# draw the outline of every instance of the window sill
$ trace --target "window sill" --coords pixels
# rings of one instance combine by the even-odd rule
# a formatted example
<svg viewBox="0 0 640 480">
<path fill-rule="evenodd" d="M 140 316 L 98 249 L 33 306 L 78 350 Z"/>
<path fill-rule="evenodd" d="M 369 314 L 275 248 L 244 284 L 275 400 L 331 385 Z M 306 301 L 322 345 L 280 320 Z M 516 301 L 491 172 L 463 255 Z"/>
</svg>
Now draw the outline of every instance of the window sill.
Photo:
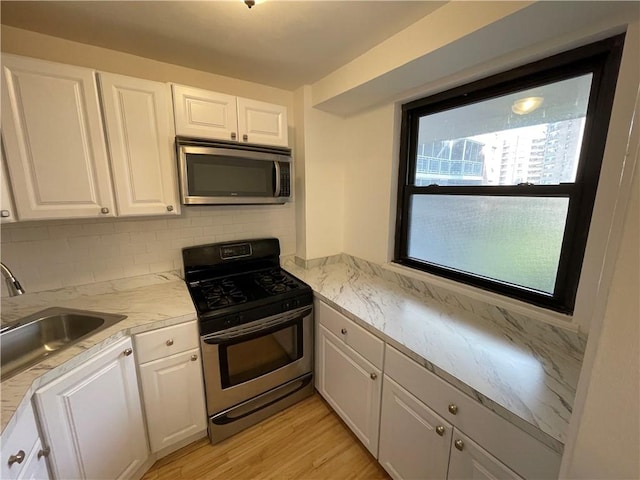
<svg viewBox="0 0 640 480">
<path fill-rule="evenodd" d="M 574 332 L 579 332 L 579 326 L 573 323 L 573 316 L 555 312 L 520 301 L 468 285 L 439 277 L 391 262 L 382 265 L 383 269 L 421 281 L 427 284 L 446 289 L 452 292 L 466 296 L 475 300 L 499 307 L 563 329 Z"/>
</svg>

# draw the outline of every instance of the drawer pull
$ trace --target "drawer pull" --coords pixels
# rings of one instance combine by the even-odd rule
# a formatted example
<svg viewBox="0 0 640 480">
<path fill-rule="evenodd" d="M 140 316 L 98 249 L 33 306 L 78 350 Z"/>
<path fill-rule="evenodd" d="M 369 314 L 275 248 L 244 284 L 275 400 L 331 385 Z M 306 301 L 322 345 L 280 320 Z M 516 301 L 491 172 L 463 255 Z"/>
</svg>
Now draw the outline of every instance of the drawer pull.
<svg viewBox="0 0 640 480">
<path fill-rule="evenodd" d="M 377 378 L 377 374 L 374 372 L 370 374 L 370 378 L 373 380 L 375 380 Z"/>
<path fill-rule="evenodd" d="M 448 410 L 450 414 L 456 415 L 458 411 L 458 407 L 454 404 L 450 404 L 448 407 Z"/>
<path fill-rule="evenodd" d="M 10 468 L 14 463 L 16 463 L 20 464 L 24 461 L 25 457 L 25 453 L 23 450 L 19 450 L 16 455 L 10 455 L 8 460 L 8 464 Z"/>
<path fill-rule="evenodd" d="M 445 428 L 444 427 L 440 425 L 435 428 L 436 433 L 440 436 L 443 436 L 445 432 Z"/>
<path fill-rule="evenodd" d="M 347 330 L 346 328 L 342 328 L 341 331 L 342 334 L 345 335 L 347 334 Z"/>
<path fill-rule="evenodd" d="M 38 460 L 42 457 L 48 457 L 50 453 L 50 447 L 45 447 L 38 452 L 37 456 Z"/>
<path fill-rule="evenodd" d="M 456 439 L 454 443 L 455 448 L 459 450 L 459 451 L 463 451 L 464 447 L 464 443 L 463 440 L 459 439 Z"/>
<path fill-rule="evenodd" d="M 191 356 L 191 361 L 196 361 L 198 358 L 199 357 L 195 354 Z"/>
<path fill-rule="evenodd" d="M 169 347 L 173 345 L 174 344 L 174 340 L 172 339 L 170 339 L 166 341 L 166 345 Z"/>
<path fill-rule="evenodd" d="M 133 352 L 132 348 L 128 348 L 124 350 L 123 353 L 126 356 L 130 356 Z"/>
</svg>

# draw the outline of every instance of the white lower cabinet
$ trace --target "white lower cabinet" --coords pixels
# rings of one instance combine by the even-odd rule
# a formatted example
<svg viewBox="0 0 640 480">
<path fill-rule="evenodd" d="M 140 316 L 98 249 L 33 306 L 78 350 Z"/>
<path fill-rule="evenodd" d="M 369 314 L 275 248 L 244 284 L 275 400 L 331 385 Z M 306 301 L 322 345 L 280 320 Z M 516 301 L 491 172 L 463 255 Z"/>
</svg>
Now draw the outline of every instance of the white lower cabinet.
<svg viewBox="0 0 640 480">
<path fill-rule="evenodd" d="M 377 458 L 378 446 L 379 416 L 381 393 L 381 371 L 321 325 L 320 323 L 316 338 L 318 355 L 316 367 L 316 374 L 318 378 L 318 389 L 320 393 L 334 409 L 373 455 Z"/>
<path fill-rule="evenodd" d="M 58 479 L 84 478 L 89 479 L 119 479 L 129 478 L 141 468 L 149 455 L 142 413 L 131 338 L 127 337 L 91 358 L 85 363 L 36 391 L 35 400 L 40 417 L 43 435 L 50 448 L 50 464 L 54 477 Z"/>
<path fill-rule="evenodd" d="M 204 436 L 207 428 L 207 421 L 197 322 L 195 321 L 146 332 L 135 336 L 136 345 L 140 355 L 138 356 L 140 376 L 151 449 L 152 453 L 168 454 L 173 446 L 182 446 L 179 442 L 198 435 Z"/>
<path fill-rule="evenodd" d="M 472 440 L 454 428 L 453 442 L 450 455 L 448 479 L 453 480 L 469 479 L 478 480 L 493 480 L 497 479 L 506 480 L 522 480 L 522 478 Z"/>
<path fill-rule="evenodd" d="M 50 479 L 49 473 L 47 468 L 46 457 L 48 454 L 48 450 L 44 450 L 40 441 L 40 439 L 38 439 L 31 452 L 27 458 L 24 466 L 17 477 L 18 480 L 46 480 Z"/>
<path fill-rule="evenodd" d="M 439 480 L 447 478 L 449 456 L 453 427 L 429 408 L 395 382 L 385 375 L 384 380 L 380 429 L 379 462 L 395 480 L 407 479 Z"/>
</svg>

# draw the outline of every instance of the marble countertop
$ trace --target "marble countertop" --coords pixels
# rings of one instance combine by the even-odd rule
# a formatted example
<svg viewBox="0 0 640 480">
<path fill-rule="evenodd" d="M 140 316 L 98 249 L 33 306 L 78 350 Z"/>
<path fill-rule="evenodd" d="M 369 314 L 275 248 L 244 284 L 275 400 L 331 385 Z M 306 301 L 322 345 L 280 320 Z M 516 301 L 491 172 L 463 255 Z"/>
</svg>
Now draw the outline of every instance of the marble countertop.
<svg viewBox="0 0 640 480">
<path fill-rule="evenodd" d="M 2 299 L 1 321 L 5 324 L 52 306 L 126 315 L 127 318 L 102 331 L 95 334 L 16 375 L 3 381 L 0 385 L 1 393 L 0 423 L 3 436 L 10 434 L 21 411 L 29 405 L 32 394 L 41 386 L 83 363 L 100 350 L 116 342 L 124 336 L 193 320 L 197 315 L 183 279 L 172 273 L 137 277 L 76 287 L 70 287 Z"/>
<path fill-rule="evenodd" d="M 287 260 L 284 267 L 312 287 L 316 295 L 362 326 L 411 357 L 439 376 L 558 452 L 562 452 L 581 365 L 582 354 L 575 348 L 575 343 L 553 326 L 547 334 L 544 328 L 528 333 L 518 321 L 499 309 L 494 309 L 494 315 L 465 310 L 436 300 L 430 295 L 418 294 L 404 286 L 345 262 L 304 269 Z M 1 427 L 3 435 L 11 432 L 20 411 L 27 406 L 37 388 L 81 364 L 101 349 L 114 343 L 124 336 L 195 319 L 195 310 L 183 280 L 174 273 L 152 275 L 31 294 L 3 299 L 1 317 L 3 324 L 52 306 L 64 307 L 128 315 L 126 319 L 96 334 L 1 383 Z"/>
</svg>

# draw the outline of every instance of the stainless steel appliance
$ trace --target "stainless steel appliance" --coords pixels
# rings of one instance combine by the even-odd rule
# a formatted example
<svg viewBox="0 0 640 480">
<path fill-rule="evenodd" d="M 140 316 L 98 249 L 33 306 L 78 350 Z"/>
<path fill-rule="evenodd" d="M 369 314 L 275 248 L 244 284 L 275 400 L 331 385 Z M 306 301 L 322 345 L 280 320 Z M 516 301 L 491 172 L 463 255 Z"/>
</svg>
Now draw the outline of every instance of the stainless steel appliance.
<svg viewBox="0 0 640 480">
<path fill-rule="evenodd" d="M 207 407 L 209 418 L 209 435 L 211 443 L 216 443 L 292 404 L 313 393 L 312 371 L 313 341 L 312 306 L 312 291 L 309 286 L 280 268 L 279 263 L 280 244 L 276 238 L 204 245 L 182 249 L 186 282 L 198 314 Z"/>
<path fill-rule="evenodd" d="M 291 199 L 291 150 L 286 148 L 275 148 L 223 142 L 215 142 L 176 137 L 176 145 L 179 164 L 179 174 L 182 202 L 187 205 L 218 204 L 284 204 Z"/>
</svg>

